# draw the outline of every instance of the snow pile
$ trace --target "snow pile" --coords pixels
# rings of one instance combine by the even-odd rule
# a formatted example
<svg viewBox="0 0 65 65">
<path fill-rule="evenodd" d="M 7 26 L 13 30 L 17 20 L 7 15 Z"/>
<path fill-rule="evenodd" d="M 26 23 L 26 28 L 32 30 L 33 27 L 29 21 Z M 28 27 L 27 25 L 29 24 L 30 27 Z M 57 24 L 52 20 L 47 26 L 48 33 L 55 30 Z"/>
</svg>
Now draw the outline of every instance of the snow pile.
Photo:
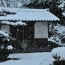
<svg viewBox="0 0 65 65">
<path fill-rule="evenodd" d="M 55 58 L 55 60 L 60 60 L 58 61 L 65 60 L 65 47 L 57 47 L 59 48 L 55 48 L 51 51 L 52 53 L 53 58 Z"/>
<path fill-rule="evenodd" d="M 0 22 L 3 24 L 12 25 L 26 25 L 26 23 L 21 22 L 23 21 L 14 22 L 4 21 Z"/>
<path fill-rule="evenodd" d="M 9 35 L 6 31 L 0 30 L 0 35 L 2 35 L 8 37 L 9 37 Z"/>
</svg>

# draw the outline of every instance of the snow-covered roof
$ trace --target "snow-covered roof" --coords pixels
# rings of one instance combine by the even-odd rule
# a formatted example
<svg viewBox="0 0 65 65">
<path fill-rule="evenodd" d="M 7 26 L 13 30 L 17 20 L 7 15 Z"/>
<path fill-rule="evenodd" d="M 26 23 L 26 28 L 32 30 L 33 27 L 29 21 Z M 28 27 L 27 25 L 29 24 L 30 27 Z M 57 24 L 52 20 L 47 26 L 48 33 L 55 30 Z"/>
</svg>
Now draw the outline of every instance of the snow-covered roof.
<svg viewBox="0 0 65 65">
<path fill-rule="evenodd" d="M 3 21 L 1 21 L 2 24 L 14 25 L 17 25 L 15 26 L 20 25 L 25 25 L 27 24 L 21 21 L 15 22 Z"/>
<path fill-rule="evenodd" d="M 14 15 L 12 15 L 0 16 L 0 20 L 16 20 L 29 21 L 56 21 L 60 19 L 58 18 L 47 10 L 48 9 L 27 9 L 13 8 L 4 8 L 0 9 L 0 11 L 3 10 L 7 9 L 5 10 L 11 12 L 16 12 L 16 14 Z"/>
</svg>

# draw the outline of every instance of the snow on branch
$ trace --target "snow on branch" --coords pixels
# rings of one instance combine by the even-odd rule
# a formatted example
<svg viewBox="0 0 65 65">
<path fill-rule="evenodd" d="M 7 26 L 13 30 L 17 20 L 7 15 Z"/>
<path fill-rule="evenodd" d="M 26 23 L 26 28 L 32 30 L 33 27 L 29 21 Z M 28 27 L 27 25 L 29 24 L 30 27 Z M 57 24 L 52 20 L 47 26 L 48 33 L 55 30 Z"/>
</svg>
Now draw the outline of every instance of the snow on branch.
<svg viewBox="0 0 65 65">
<path fill-rule="evenodd" d="M 61 45 L 63 45 L 62 40 L 64 37 L 65 39 L 65 26 L 57 23 L 57 25 L 49 25 L 51 26 L 50 29 L 51 35 L 48 39 L 48 41 Z"/>
</svg>

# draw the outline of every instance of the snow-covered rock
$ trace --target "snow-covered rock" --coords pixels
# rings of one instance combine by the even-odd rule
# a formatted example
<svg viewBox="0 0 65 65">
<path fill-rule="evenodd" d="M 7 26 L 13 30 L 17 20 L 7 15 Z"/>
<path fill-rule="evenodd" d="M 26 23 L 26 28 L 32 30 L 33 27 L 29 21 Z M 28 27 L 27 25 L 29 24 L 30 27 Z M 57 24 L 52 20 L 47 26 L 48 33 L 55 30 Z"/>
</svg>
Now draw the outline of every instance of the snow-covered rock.
<svg viewBox="0 0 65 65">
<path fill-rule="evenodd" d="M 57 47 L 59 48 L 55 48 L 51 51 L 52 53 L 52 57 L 55 58 L 53 57 L 57 58 L 54 60 L 60 60 L 58 61 L 65 60 L 65 47 Z"/>
</svg>

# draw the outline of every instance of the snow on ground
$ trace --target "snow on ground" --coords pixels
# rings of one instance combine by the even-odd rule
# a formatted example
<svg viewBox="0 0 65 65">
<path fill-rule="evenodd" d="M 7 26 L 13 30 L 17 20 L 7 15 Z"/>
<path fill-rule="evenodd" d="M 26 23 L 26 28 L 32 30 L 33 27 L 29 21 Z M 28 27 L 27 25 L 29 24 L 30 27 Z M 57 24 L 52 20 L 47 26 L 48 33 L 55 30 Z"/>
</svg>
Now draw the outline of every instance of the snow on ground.
<svg viewBox="0 0 65 65">
<path fill-rule="evenodd" d="M 3 62 L 0 63 L 0 65 L 19 65 L 17 64 L 22 65 L 47 65 L 52 64 L 52 61 L 51 52 L 44 52 L 42 53 L 24 53 L 20 54 L 22 53 L 18 54 L 13 54 L 8 57 L 13 58 L 19 58 L 21 60 L 10 60 Z"/>
</svg>

